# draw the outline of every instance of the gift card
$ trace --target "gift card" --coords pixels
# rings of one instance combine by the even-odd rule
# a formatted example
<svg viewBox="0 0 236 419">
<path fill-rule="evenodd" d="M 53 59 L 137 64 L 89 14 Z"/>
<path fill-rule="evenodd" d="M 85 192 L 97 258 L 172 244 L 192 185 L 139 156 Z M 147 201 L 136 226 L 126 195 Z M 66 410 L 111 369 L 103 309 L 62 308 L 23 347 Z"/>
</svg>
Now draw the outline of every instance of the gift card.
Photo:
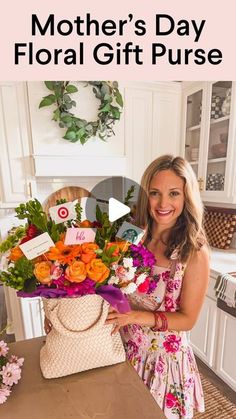
<svg viewBox="0 0 236 419">
<path fill-rule="evenodd" d="M 96 233 L 96 229 L 90 228 L 68 228 L 66 232 L 65 241 L 65 245 L 68 245 L 81 244 L 85 242 L 94 242 Z"/>
<path fill-rule="evenodd" d="M 132 224 L 125 221 L 120 228 L 116 236 L 117 237 L 121 239 L 129 242 L 136 245 L 138 244 L 144 235 L 146 231 Z"/>
<path fill-rule="evenodd" d="M 35 258 L 47 252 L 48 251 L 50 247 L 54 246 L 54 243 L 48 233 L 44 233 L 20 245 L 19 246 L 22 251 L 26 257 L 26 258 L 30 260 Z"/>
<path fill-rule="evenodd" d="M 54 206 L 49 208 L 49 212 L 52 219 L 56 224 L 64 222 L 76 218 L 75 205 L 73 202 L 68 202 L 66 203 Z"/>
</svg>

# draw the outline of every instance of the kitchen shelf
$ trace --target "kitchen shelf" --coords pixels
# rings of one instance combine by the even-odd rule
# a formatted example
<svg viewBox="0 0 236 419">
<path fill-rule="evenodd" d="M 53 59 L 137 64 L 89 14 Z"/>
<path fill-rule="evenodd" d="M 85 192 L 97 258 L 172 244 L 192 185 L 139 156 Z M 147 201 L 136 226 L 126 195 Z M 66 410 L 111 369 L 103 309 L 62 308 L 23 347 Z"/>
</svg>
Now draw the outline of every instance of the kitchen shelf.
<svg viewBox="0 0 236 419">
<path fill-rule="evenodd" d="M 210 120 L 210 124 L 213 125 L 221 122 L 228 121 L 230 117 L 231 116 L 227 115 L 226 116 L 216 119 L 212 119 Z"/>
<path fill-rule="evenodd" d="M 200 124 L 197 125 L 188 127 L 187 130 L 188 131 L 192 131 L 199 130 L 201 126 L 200 125 Z"/>
<path fill-rule="evenodd" d="M 224 157 L 220 158 L 208 159 L 208 163 L 215 163 L 226 162 L 226 157 Z"/>
</svg>

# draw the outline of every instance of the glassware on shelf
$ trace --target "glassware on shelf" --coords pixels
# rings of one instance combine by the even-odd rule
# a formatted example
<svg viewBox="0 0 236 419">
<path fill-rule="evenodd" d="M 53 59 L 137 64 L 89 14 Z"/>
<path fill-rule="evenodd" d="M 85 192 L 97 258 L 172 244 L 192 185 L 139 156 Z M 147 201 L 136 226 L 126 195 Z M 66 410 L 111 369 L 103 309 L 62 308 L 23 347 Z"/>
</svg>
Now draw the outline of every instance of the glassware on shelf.
<svg viewBox="0 0 236 419">
<path fill-rule="evenodd" d="M 222 158 L 226 157 L 227 147 L 227 143 L 221 142 L 219 143 L 213 144 L 211 147 L 211 152 L 213 157 L 216 158 Z"/>
<path fill-rule="evenodd" d="M 198 160 L 199 156 L 199 148 L 194 147 L 192 148 L 191 149 L 191 155 L 190 153 L 191 157 L 191 160 L 194 161 Z"/>
</svg>

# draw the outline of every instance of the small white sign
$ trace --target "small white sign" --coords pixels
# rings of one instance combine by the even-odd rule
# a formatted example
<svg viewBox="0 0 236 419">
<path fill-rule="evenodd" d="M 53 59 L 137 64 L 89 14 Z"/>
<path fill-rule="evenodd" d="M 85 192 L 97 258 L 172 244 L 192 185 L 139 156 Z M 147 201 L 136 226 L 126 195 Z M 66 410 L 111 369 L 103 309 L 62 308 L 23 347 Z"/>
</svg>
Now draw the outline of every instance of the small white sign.
<svg viewBox="0 0 236 419">
<path fill-rule="evenodd" d="M 138 244 L 144 235 L 146 231 L 130 223 L 126 222 L 124 222 L 118 231 L 117 235 L 115 236 L 121 239 L 129 242 L 136 245 Z"/>
<path fill-rule="evenodd" d="M 49 208 L 49 212 L 52 219 L 56 224 L 64 222 L 76 218 L 75 205 L 73 202 L 68 202 L 66 203 L 54 206 Z"/>
<path fill-rule="evenodd" d="M 49 250 L 50 247 L 54 246 L 54 243 L 48 233 L 44 233 L 20 245 L 19 246 L 22 251 L 26 257 L 27 259 L 31 260 L 45 253 Z"/>
</svg>

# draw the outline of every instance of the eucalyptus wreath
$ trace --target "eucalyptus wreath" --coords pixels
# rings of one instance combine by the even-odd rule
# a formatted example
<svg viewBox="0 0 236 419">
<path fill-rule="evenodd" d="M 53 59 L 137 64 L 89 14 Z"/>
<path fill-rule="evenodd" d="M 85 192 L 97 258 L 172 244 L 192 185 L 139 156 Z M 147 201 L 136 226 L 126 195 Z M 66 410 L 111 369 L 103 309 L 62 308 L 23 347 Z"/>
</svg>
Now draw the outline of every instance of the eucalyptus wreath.
<svg viewBox="0 0 236 419">
<path fill-rule="evenodd" d="M 114 135 L 113 127 L 116 121 L 120 119 L 123 106 L 123 100 L 116 81 L 111 82 L 107 81 L 87 81 L 85 85 L 91 85 L 95 97 L 101 101 L 98 111 L 97 119 L 94 121 L 88 121 L 75 116 L 71 111 L 73 107 L 76 107 L 76 102 L 72 99 L 70 95 L 78 91 L 78 88 L 73 84 L 68 81 L 44 81 L 45 85 L 52 93 L 44 97 L 40 103 L 39 108 L 47 106 L 54 105 L 55 107 L 53 114 L 52 120 L 58 122 L 61 128 L 66 128 L 64 139 L 74 143 L 78 141 L 82 144 L 85 144 L 90 137 L 98 136 L 101 140 L 105 140 L 113 135 Z"/>
</svg>

